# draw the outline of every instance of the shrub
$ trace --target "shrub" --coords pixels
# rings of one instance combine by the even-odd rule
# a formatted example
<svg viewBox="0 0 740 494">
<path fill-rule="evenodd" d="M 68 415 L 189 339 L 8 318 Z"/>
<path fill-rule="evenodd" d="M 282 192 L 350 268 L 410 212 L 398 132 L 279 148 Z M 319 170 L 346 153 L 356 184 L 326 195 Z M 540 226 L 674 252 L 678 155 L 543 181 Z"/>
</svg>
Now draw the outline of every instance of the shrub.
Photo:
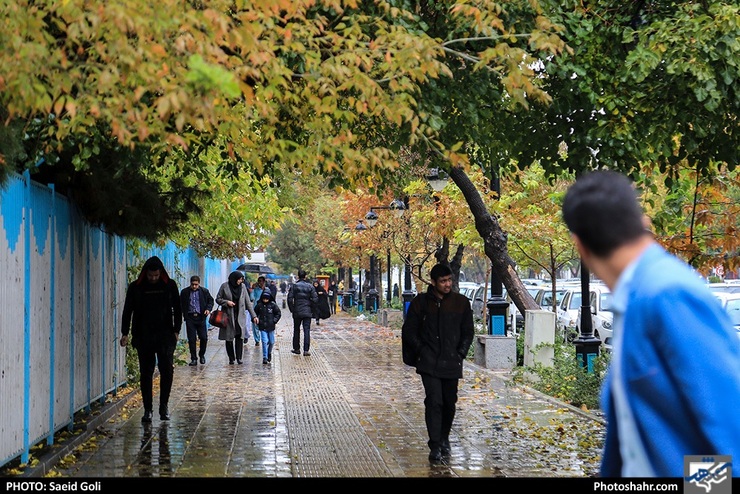
<svg viewBox="0 0 740 494">
<path fill-rule="evenodd" d="M 610 361 L 611 354 L 603 352 L 594 359 L 592 373 L 582 367 L 576 358 L 576 350 L 575 345 L 566 343 L 557 343 L 552 346 L 554 350 L 554 358 L 551 366 L 546 366 L 539 362 L 529 367 L 521 366 L 514 369 L 514 382 L 525 384 L 537 390 L 577 407 L 585 407 L 589 409 L 599 409 L 600 390 Z"/>
</svg>

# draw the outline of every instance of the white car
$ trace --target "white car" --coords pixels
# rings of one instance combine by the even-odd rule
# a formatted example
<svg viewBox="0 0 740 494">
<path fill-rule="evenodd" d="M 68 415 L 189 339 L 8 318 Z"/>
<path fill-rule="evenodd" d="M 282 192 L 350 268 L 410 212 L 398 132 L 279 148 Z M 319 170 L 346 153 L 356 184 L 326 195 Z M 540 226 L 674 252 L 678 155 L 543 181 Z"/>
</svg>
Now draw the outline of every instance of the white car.
<svg viewBox="0 0 740 494">
<path fill-rule="evenodd" d="M 740 293 L 713 292 L 714 294 L 720 301 L 722 305 L 728 313 L 739 337 L 740 337 Z"/>
<path fill-rule="evenodd" d="M 592 317 L 592 327 L 595 336 L 602 340 L 608 350 L 611 346 L 613 315 L 611 311 L 611 292 L 605 284 L 591 281 L 589 285 L 590 294 L 589 299 Z M 580 312 L 582 304 L 582 298 L 581 287 L 570 285 L 567 290 L 558 308 L 557 321 L 559 330 L 563 332 L 564 341 L 571 342 L 580 335 Z"/>
<path fill-rule="evenodd" d="M 599 338 L 607 351 L 611 351 L 612 346 L 613 328 L 612 295 L 608 287 L 602 284 L 590 284 L 590 303 L 592 318 L 592 329 L 595 337 Z M 579 309 L 576 325 L 577 329 L 581 327 L 581 315 Z"/>
<path fill-rule="evenodd" d="M 477 283 L 471 282 L 459 282 L 458 284 L 459 292 L 467 297 L 471 302 L 471 306 L 474 299 L 475 293 L 481 285 Z"/>
</svg>

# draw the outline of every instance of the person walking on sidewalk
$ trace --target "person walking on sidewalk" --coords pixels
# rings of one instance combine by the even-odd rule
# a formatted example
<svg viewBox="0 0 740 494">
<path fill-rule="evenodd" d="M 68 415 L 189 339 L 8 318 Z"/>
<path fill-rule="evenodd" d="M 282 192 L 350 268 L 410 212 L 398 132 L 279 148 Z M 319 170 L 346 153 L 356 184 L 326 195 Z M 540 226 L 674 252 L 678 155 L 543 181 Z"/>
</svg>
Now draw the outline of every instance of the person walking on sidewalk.
<svg viewBox="0 0 740 494">
<path fill-rule="evenodd" d="M 649 221 L 641 209 L 636 189 L 627 177 L 617 172 L 600 170 L 582 175 L 566 192 L 562 208 L 562 215 L 584 264 L 611 289 L 614 318 L 611 362 L 602 389 L 601 401 L 607 420 L 607 429 L 601 466 L 601 477 L 684 477 L 686 455 L 699 455 L 703 458 L 726 455 L 736 461 L 740 456 L 740 424 L 736 413 L 740 397 L 740 342 L 728 314 L 694 271 L 683 261 L 668 253 L 654 238 L 649 229 Z M 719 462 L 710 475 L 721 475 L 728 463 Z"/>
<path fill-rule="evenodd" d="M 275 301 L 274 296 L 271 290 L 267 289 L 262 292 L 261 297 L 257 302 L 255 309 L 259 322 L 258 326 L 261 334 L 262 349 L 263 355 L 263 364 L 267 364 L 271 362 L 275 339 L 275 331 L 277 322 L 281 319 L 282 314 L 280 309 Z"/>
<path fill-rule="evenodd" d="M 318 303 L 318 296 L 313 285 L 306 280 L 307 273 L 301 268 L 298 272 L 298 281 L 294 283 L 288 293 L 288 306 L 293 318 L 293 326 L 292 353 L 300 355 L 300 332 L 302 326 L 304 339 L 303 346 L 303 356 L 310 356 L 310 333 L 311 321 Z"/>
<path fill-rule="evenodd" d="M 327 294 L 329 299 L 330 315 L 336 314 L 336 308 L 338 292 L 338 288 L 335 280 L 332 280 L 327 290 Z"/>
<path fill-rule="evenodd" d="M 159 407 L 160 419 L 165 421 L 170 419 L 168 405 L 174 374 L 174 353 L 182 323 L 182 314 L 177 283 L 169 277 L 162 262 L 157 256 L 152 256 L 145 262 L 137 279 L 128 285 L 122 315 L 122 335 L 119 342 L 122 347 L 127 346 L 130 332 L 132 345 L 137 351 L 140 374 L 140 386 L 144 410 L 142 422 L 147 423 L 152 422 L 153 400 L 153 378 L 156 365 L 160 374 L 160 396 Z"/>
<path fill-rule="evenodd" d="M 402 329 L 402 337 L 415 356 L 416 373 L 420 375 L 425 392 L 425 420 L 428 434 L 429 462 L 438 463 L 451 454 L 449 436 L 455 415 L 459 380 L 463 375 L 463 364 L 474 337 L 473 315 L 469 300 L 463 295 L 451 291 L 452 285 L 452 272 L 449 266 L 437 263 L 430 271 L 431 285 L 427 291 L 416 296 L 411 302 Z"/>
<path fill-rule="evenodd" d="M 197 357 L 199 356 L 200 364 L 205 364 L 205 355 L 207 347 L 208 334 L 206 322 L 214 303 L 214 299 L 207 288 L 200 286 L 200 277 L 194 274 L 190 279 L 190 286 L 183 289 L 180 293 L 180 303 L 185 322 L 191 360 L 189 366 L 196 366 L 198 362 Z M 196 355 L 198 339 L 200 342 L 200 347 Z"/>
<path fill-rule="evenodd" d="M 253 324 L 258 324 L 258 319 L 244 282 L 244 274 L 240 271 L 236 270 L 229 274 L 228 280 L 221 285 L 216 297 L 216 302 L 226 311 L 228 318 L 227 328 L 219 328 L 219 340 L 225 341 L 225 346 L 230 365 L 234 365 L 235 359 L 238 364 L 242 364 L 243 352 L 243 339 L 247 326 L 247 317 L 245 313 L 249 312 Z"/>
<path fill-rule="evenodd" d="M 266 280 L 265 276 L 260 275 L 256 283 L 253 287 L 251 291 L 251 299 L 254 306 L 261 298 L 263 291 L 268 290 L 269 292 L 269 287 L 266 286 Z M 261 333 L 260 328 L 255 325 L 251 325 L 252 332 L 255 342 L 255 346 L 260 346 L 260 341 Z"/>
<path fill-rule="evenodd" d="M 316 324 L 320 326 L 320 320 L 329 318 L 331 314 L 330 309 L 328 296 L 327 292 L 324 287 L 316 280 L 312 283 L 315 289 L 318 297 L 318 301 L 314 309 L 314 317 L 316 320 Z"/>
</svg>

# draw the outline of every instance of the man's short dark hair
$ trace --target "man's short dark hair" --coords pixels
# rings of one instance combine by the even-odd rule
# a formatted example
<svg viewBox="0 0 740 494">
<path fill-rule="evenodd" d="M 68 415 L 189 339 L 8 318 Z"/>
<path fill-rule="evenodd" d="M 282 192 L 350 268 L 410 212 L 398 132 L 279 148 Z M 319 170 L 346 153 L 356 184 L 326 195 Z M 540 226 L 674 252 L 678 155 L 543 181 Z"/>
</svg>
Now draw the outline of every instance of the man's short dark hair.
<svg viewBox="0 0 740 494">
<path fill-rule="evenodd" d="M 452 270 L 448 265 L 439 263 L 441 264 L 437 264 L 431 269 L 430 274 L 431 279 L 435 281 L 442 277 L 447 276 L 452 274 Z"/>
<path fill-rule="evenodd" d="M 196 282 L 200 283 L 200 277 L 198 275 L 194 275 L 190 277 L 190 282 Z"/>
<path fill-rule="evenodd" d="M 301 279 L 305 279 L 307 275 L 306 271 L 302 269 L 299 269 L 298 274 L 298 278 Z"/>
<path fill-rule="evenodd" d="M 584 246 L 599 257 L 608 257 L 615 249 L 636 239 L 645 234 L 644 215 L 639 202 L 637 192 L 631 180 L 623 174 L 607 170 L 597 170 L 579 177 L 566 193 L 562 208 L 562 217 L 569 230 L 578 237 Z"/>
</svg>

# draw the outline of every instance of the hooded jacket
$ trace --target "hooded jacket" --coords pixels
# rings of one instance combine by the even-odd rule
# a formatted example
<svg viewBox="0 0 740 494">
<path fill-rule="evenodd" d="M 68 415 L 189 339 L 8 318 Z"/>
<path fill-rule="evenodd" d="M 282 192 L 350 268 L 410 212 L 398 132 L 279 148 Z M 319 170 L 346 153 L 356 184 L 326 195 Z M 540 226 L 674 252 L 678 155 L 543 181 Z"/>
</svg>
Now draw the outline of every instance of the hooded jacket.
<svg viewBox="0 0 740 494">
<path fill-rule="evenodd" d="M 277 322 L 279 321 L 282 315 L 281 311 L 274 299 L 272 292 L 266 288 L 262 293 L 262 295 L 255 305 L 255 311 L 259 320 L 258 328 L 262 331 L 270 332 L 275 330 Z M 264 304 L 264 298 L 266 297 L 270 298 L 268 302 Z"/>
<path fill-rule="evenodd" d="M 172 334 L 179 334 L 182 323 L 182 314 L 179 297 L 179 292 L 176 282 L 170 278 L 162 262 L 157 256 L 152 256 L 145 262 L 137 279 L 128 285 L 122 316 L 122 335 L 128 335 L 130 331 L 132 335 L 132 344 L 133 348 L 139 348 L 143 345 L 174 341 Z M 160 269 L 160 278 L 154 283 L 150 283 L 147 278 L 147 271 L 153 269 Z"/>
<path fill-rule="evenodd" d="M 416 356 L 415 368 L 418 374 L 426 374 L 439 378 L 463 378 L 463 364 L 474 337 L 474 325 L 472 311 L 469 300 L 463 295 L 453 292 L 446 294 L 441 300 L 435 295 L 434 288 L 430 286 L 426 292 L 418 295 L 411 301 L 402 329 L 402 337 L 411 348 Z"/>
</svg>

